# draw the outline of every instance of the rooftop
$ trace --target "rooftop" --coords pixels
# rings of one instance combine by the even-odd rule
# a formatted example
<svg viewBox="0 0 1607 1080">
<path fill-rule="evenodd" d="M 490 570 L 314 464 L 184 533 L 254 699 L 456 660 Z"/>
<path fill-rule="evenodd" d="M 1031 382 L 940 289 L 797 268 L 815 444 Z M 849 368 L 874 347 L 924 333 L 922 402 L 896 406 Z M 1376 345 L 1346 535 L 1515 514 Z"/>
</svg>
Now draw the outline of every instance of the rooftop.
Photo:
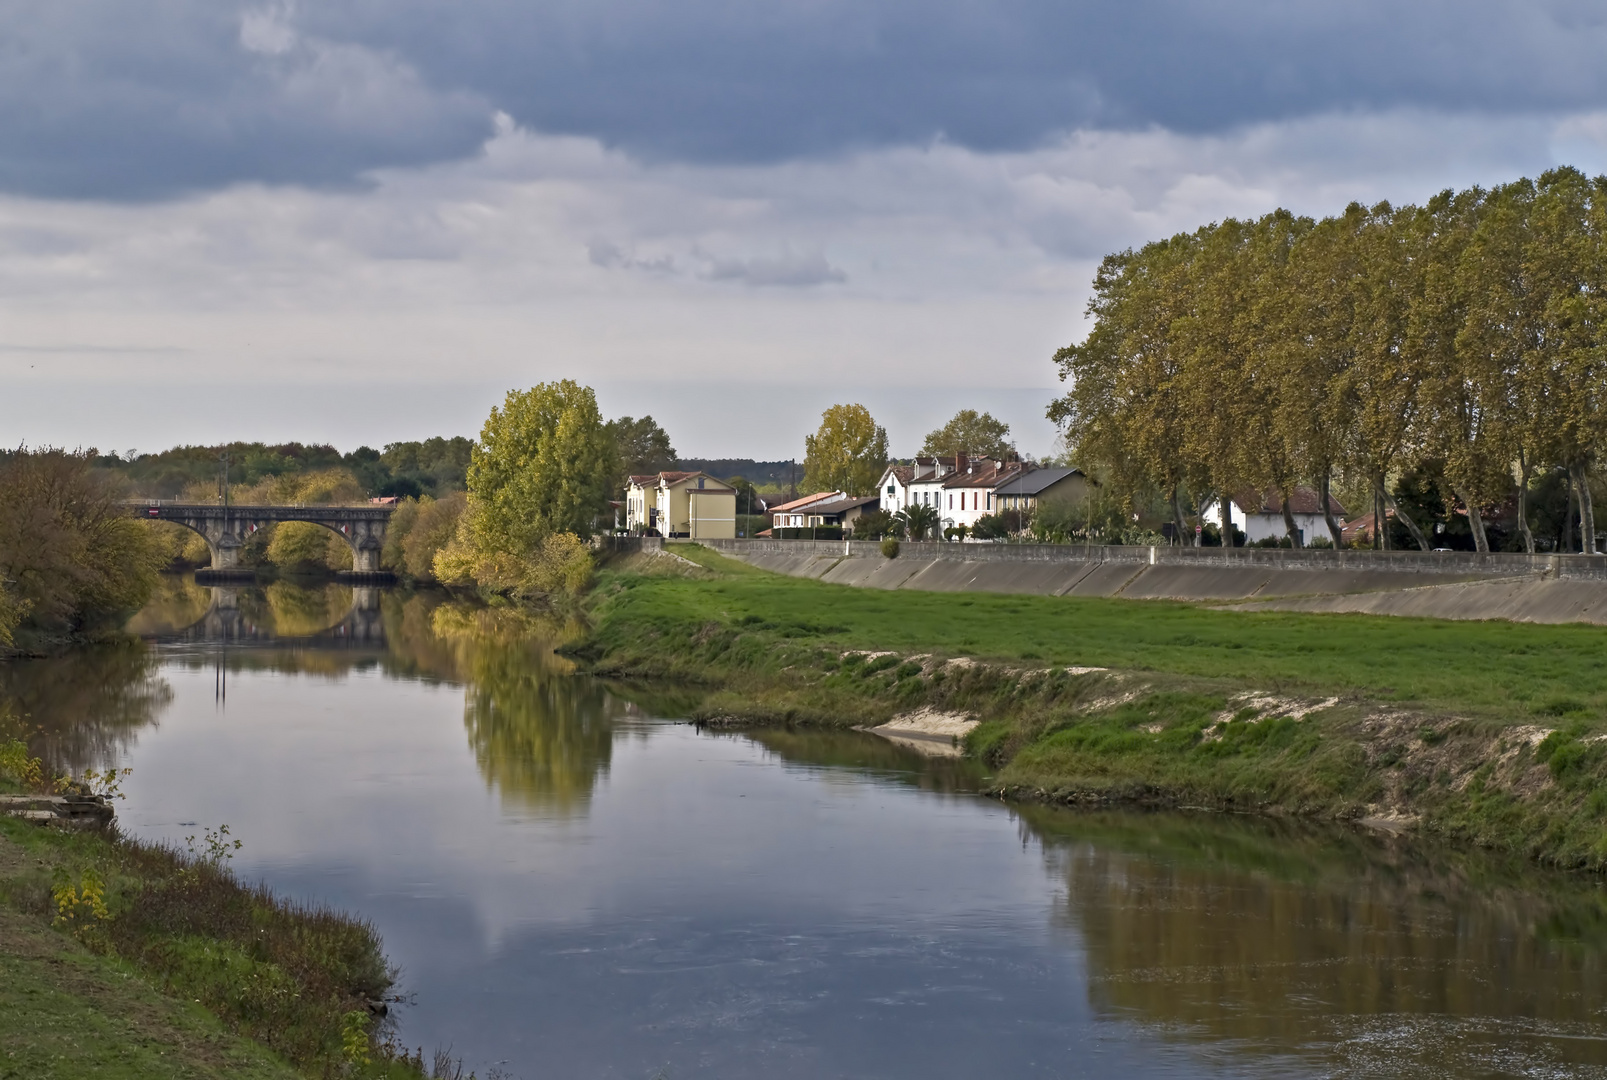
<svg viewBox="0 0 1607 1080">
<path fill-rule="evenodd" d="M 995 493 L 1000 495 L 1037 496 L 1045 490 L 1072 476 L 1083 476 L 1082 472 L 1076 468 L 1060 467 L 1030 468 L 1024 473 L 1006 481 L 995 488 Z"/>
</svg>

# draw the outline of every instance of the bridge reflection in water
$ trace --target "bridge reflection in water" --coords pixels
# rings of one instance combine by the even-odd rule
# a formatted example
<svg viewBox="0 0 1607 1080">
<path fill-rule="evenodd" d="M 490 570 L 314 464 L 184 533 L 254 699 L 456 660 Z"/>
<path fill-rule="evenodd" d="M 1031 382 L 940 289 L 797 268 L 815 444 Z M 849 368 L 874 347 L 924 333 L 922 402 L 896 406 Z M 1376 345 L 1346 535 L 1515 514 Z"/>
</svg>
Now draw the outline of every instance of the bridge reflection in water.
<svg viewBox="0 0 1607 1080">
<path fill-rule="evenodd" d="M 386 678 L 462 686 L 464 732 L 487 787 L 497 791 L 506 807 L 565 815 L 583 813 L 599 778 L 608 774 L 615 740 L 642 735 L 627 722 L 643 718 L 643 709 L 594 679 L 581 675 L 552 648 L 576 633 L 580 627 L 546 613 L 518 607 L 495 607 L 451 598 L 445 593 L 337 583 L 281 580 L 266 584 L 200 584 L 190 576 L 165 578 L 157 595 L 127 626 L 144 641 L 150 679 L 181 678 L 175 668 L 212 672 L 217 703 L 232 710 L 244 707 L 228 699 L 229 684 L 261 674 L 308 675 L 339 679 L 350 673 L 377 672 Z M 81 714 L 60 719 L 61 728 L 79 730 L 94 725 Z M 104 752 L 92 764 L 114 764 Z M 159 707 L 145 714 L 147 723 L 159 717 Z M 368 706 L 366 699 L 351 706 L 360 711 Z M 104 750 L 106 740 L 88 740 Z"/>
<path fill-rule="evenodd" d="M 197 586 L 210 594 L 210 600 L 198 619 L 179 627 L 135 626 L 146 639 L 161 644 L 211 643 L 229 645 L 301 643 L 326 648 L 384 650 L 387 641 L 381 604 L 381 589 L 372 586 L 330 587 L 320 590 L 288 588 L 277 582 L 264 589 L 236 585 Z M 326 617 L 338 612 L 338 618 L 330 623 Z"/>
</svg>

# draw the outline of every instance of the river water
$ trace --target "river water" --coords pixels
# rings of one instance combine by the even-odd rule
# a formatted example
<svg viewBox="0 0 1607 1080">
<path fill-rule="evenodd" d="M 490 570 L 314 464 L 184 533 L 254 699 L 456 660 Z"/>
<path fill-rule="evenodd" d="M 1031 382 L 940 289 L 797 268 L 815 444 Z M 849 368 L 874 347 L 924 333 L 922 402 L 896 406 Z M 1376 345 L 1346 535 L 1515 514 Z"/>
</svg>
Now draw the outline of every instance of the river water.
<svg viewBox="0 0 1607 1080">
<path fill-rule="evenodd" d="M 689 703 L 673 691 L 612 687 L 571 672 L 549 647 L 574 629 L 511 611 L 460 607 L 434 596 L 290 585 L 215 591 L 176 581 L 130 627 L 143 639 L 59 659 L 0 666 L 0 694 L 40 727 L 39 746 L 59 766 L 132 767 L 119 819 L 138 836 L 177 842 L 223 823 L 244 843 L 232 865 L 283 894 L 358 912 L 378 926 L 410 1002 L 395 1012 L 404 1045 L 450 1048 L 475 1070 L 535 1078 L 1413 1076 L 1607 1076 L 1607 903 L 1596 880 L 1539 872 L 1509 861 L 1356 832 L 1254 818 L 1012 807 L 976 794 L 985 777 L 964 762 L 927 759 L 866 734 L 781 731 L 719 735 L 676 720 Z"/>
</svg>

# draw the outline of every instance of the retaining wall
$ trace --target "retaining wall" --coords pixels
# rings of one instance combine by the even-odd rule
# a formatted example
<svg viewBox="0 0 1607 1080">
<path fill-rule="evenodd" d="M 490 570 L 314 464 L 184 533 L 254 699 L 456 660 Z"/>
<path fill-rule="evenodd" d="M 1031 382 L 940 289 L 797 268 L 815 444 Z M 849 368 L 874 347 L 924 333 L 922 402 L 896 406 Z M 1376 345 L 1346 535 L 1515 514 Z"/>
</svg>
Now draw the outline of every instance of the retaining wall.
<svg viewBox="0 0 1607 1080">
<path fill-rule="evenodd" d="M 1264 610 L 1346 611 L 1466 619 L 1607 623 L 1607 556 L 1448 552 L 1132 547 L 924 542 L 902 544 L 898 558 L 886 559 L 875 542 L 740 539 L 700 541 L 705 546 L 770 571 L 858 587 L 1206 601 L 1218 601 Z M 659 548 L 664 541 L 648 538 L 638 543 Z"/>
</svg>

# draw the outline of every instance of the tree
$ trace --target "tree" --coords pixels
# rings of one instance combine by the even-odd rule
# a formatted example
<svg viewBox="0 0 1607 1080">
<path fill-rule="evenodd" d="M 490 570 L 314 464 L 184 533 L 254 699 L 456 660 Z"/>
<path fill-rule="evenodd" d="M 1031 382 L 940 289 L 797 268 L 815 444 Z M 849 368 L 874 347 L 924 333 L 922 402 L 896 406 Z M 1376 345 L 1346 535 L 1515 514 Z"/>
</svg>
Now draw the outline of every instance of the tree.
<svg viewBox="0 0 1607 1080">
<path fill-rule="evenodd" d="M 473 581 L 485 587 L 543 596 L 552 582 L 572 582 L 584 578 L 584 552 L 564 539 L 588 536 L 607 507 L 611 481 L 619 468 L 615 444 L 601 419 L 593 391 L 568 379 L 508 393 L 502 407 L 494 409 L 483 428 L 468 469 L 468 500 L 453 541 L 437 553 L 432 566 L 436 577 L 445 582 Z"/>
<path fill-rule="evenodd" d="M 806 437 L 805 488 L 816 491 L 839 490 L 852 494 L 866 494 L 875 488 L 888 459 L 888 441 L 885 429 L 877 425 L 868 410 L 862 404 L 833 405 L 823 412 L 821 425 L 814 435 Z"/>
<path fill-rule="evenodd" d="M 902 526 L 906 537 L 913 541 L 927 540 L 936 530 L 939 524 L 939 513 L 936 507 L 920 504 L 912 504 L 899 511 L 894 517 Z"/>
<path fill-rule="evenodd" d="M 65 632 L 97 631 L 118 623 L 142 606 L 153 590 L 167 554 L 146 522 L 133 519 L 121 501 L 121 491 L 107 476 L 92 469 L 94 451 L 75 453 L 49 449 L 32 452 L 21 450 L 0 457 L 0 591 L 0 625 L 8 636 L 14 628 L 58 636 Z"/>
<path fill-rule="evenodd" d="M 895 517 L 886 510 L 878 510 L 872 513 L 863 514 L 855 519 L 852 526 L 853 538 L 859 540 L 873 540 L 894 534 L 895 528 Z"/>
<path fill-rule="evenodd" d="M 610 436 L 614 441 L 620 466 L 620 479 L 613 489 L 618 490 L 624 486 L 624 478 L 633 475 L 649 475 L 674 468 L 677 456 L 667 433 L 647 414 L 639 419 L 626 416 L 610 421 L 605 425 Z"/>
<path fill-rule="evenodd" d="M 508 393 L 501 409 L 493 408 L 471 458 L 467 479 L 469 495 L 483 536 L 495 549 L 522 553 L 532 551 L 549 533 L 565 531 L 589 537 L 597 516 L 605 510 L 611 492 L 609 482 L 618 466 L 615 444 L 602 420 L 592 390 L 567 379 Z"/>
<path fill-rule="evenodd" d="M 991 414 L 970 409 L 961 409 L 948 423 L 926 435 L 921 451 L 921 455 L 954 457 L 962 453 L 972 457 L 981 457 L 1003 460 L 1014 459 L 1017 450 L 1008 439 L 1010 429 L 1008 424 L 995 418 Z"/>
<path fill-rule="evenodd" d="M 1082 345 L 1064 347 L 1054 355 L 1062 380 L 1072 383 L 1068 394 L 1050 404 L 1048 418 L 1063 425 L 1077 461 L 1102 467 L 1130 500 L 1154 491 L 1168 504 L 1179 536 L 1185 533 L 1179 491 L 1189 469 L 1188 422 L 1175 388 L 1187 356 L 1173 333 L 1173 322 L 1188 309 L 1187 275 L 1198 241 L 1193 235 L 1182 234 L 1104 259 L 1096 276 L 1088 312 L 1098 321 Z"/>
</svg>

